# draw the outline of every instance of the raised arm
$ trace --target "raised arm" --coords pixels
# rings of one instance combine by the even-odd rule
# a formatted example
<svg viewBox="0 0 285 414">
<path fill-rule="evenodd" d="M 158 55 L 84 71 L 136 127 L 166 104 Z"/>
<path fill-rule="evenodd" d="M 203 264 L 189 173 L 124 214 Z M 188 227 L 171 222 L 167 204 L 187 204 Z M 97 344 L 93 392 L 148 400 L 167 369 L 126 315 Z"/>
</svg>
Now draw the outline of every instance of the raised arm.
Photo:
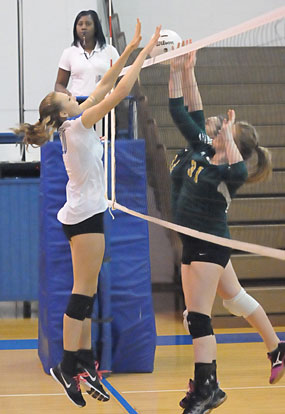
<svg viewBox="0 0 285 414">
<path fill-rule="evenodd" d="M 203 110 L 203 106 L 201 97 L 196 79 L 195 73 L 196 57 L 196 51 L 193 51 L 186 55 L 182 72 L 182 89 L 184 98 L 184 102 L 187 107 L 189 112 L 195 112 L 193 111 Z"/>
<path fill-rule="evenodd" d="M 169 90 L 169 98 L 172 99 L 183 97 L 182 82 L 182 73 L 184 65 L 185 56 L 180 56 L 174 58 L 170 60 L 170 72 L 168 88 Z M 178 47 L 180 46 L 178 43 Z"/>
<path fill-rule="evenodd" d="M 204 118 L 203 113 L 190 113 L 190 111 L 198 111 L 202 106 L 200 100 L 193 97 L 191 98 L 197 102 L 195 106 L 193 105 L 188 108 L 189 103 L 188 103 L 192 85 L 196 96 L 197 92 L 197 85 L 194 72 L 195 58 L 195 52 L 191 52 L 191 53 L 171 59 L 169 86 L 169 109 L 173 120 L 182 134 L 191 146 L 194 146 L 202 141 L 207 143 L 207 140 L 205 132 Z M 181 46 L 184 46 L 184 41 Z"/>
<path fill-rule="evenodd" d="M 113 108 L 127 96 L 131 90 L 139 74 L 144 61 L 147 56 L 153 48 L 157 41 L 160 35 L 160 26 L 156 28 L 155 33 L 149 42 L 140 53 L 125 75 L 120 81 L 112 93 L 104 99 L 102 97 L 100 103 L 84 111 L 82 117 L 82 123 L 86 128 L 90 128 L 101 119 Z M 140 33 L 140 24 L 138 21 L 139 28 L 139 32 L 136 31 L 137 35 L 134 36 L 138 39 L 130 47 L 131 51 L 138 47 L 141 38 Z M 115 70 L 118 76 L 121 70 L 116 68 Z M 129 48 L 126 53 L 128 55 L 124 59 L 128 57 L 130 53 Z M 116 63 L 118 63 L 124 53 L 123 53 Z M 108 72 L 112 71 L 112 67 Z M 99 84 L 97 88 L 98 90 Z"/>
<path fill-rule="evenodd" d="M 184 55 L 171 59 L 170 71 L 169 88 L 169 97 L 174 98 L 183 97 L 185 106 L 187 106 L 189 112 L 194 112 L 199 110 L 203 110 L 203 107 L 201 97 L 195 75 L 196 55 L 196 51 L 192 51 Z M 182 42 L 182 47 L 189 44 L 189 40 Z M 178 44 L 178 48 L 181 46 Z"/>
<path fill-rule="evenodd" d="M 121 71 L 125 65 L 130 55 L 138 46 L 141 40 L 141 24 L 138 18 L 137 22 L 134 36 L 132 40 L 126 47 L 122 54 L 114 64 L 106 73 L 101 80 L 94 91 L 90 94 L 89 98 L 80 105 L 83 111 L 88 108 L 101 102 L 114 86 L 116 82 Z"/>
<path fill-rule="evenodd" d="M 222 138 L 225 146 L 225 150 L 229 165 L 234 164 L 243 161 L 243 158 L 235 142 L 233 135 L 233 129 L 235 121 L 235 111 L 229 108 L 228 113 L 228 120 L 224 120 L 220 133 L 217 138 Z"/>
</svg>

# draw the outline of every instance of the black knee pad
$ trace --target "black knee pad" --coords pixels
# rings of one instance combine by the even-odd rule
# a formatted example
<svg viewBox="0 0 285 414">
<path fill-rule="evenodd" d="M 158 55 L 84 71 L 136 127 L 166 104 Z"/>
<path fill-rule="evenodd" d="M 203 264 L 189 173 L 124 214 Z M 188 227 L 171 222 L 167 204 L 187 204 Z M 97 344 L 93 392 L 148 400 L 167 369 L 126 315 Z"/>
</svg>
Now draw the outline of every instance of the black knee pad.
<svg viewBox="0 0 285 414">
<path fill-rule="evenodd" d="M 88 313 L 90 309 L 93 305 L 93 297 L 91 297 L 79 294 L 71 294 L 70 299 L 65 314 L 71 318 L 83 321 Z"/>
<path fill-rule="evenodd" d="M 90 307 L 89 305 L 89 307 L 86 314 L 86 318 L 91 318 L 92 316 L 94 304 L 96 296 L 96 293 L 92 298 L 92 303 Z"/>
<path fill-rule="evenodd" d="M 194 339 L 214 334 L 211 323 L 211 318 L 207 315 L 196 312 L 191 312 L 191 310 L 188 314 L 187 318 L 189 330 L 190 334 L 191 334 L 193 339 Z"/>
</svg>

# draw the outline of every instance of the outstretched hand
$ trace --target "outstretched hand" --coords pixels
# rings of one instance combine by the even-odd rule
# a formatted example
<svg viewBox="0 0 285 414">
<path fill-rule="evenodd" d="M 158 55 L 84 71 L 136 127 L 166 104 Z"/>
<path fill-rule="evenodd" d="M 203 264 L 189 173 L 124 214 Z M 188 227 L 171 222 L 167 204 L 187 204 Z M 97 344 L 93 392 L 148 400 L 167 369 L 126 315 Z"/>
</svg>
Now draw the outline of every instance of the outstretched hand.
<svg viewBox="0 0 285 414">
<path fill-rule="evenodd" d="M 190 51 L 186 56 L 185 54 L 184 65 L 184 69 L 187 70 L 194 68 L 196 64 L 196 50 L 192 50 L 194 51 Z M 186 40 L 186 45 L 191 44 L 192 42 L 191 38 L 190 40 Z"/>
<path fill-rule="evenodd" d="M 179 71 L 183 69 L 185 60 L 185 55 L 183 55 L 170 59 L 170 67 L 172 71 Z M 185 46 L 185 41 L 182 41 L 181 47 Z M 181 48 L 180 47 L 180 43 L 177 44 L 177 49 Z M 172 46 L 172 50 L 175 50 L 174 46 L 173 48 Z"/>
<path fill-rule="evenodd" d="M 137 20 L 134 37 L 133 38 L 131 42 L 129 44 L 130 49 L 131 47 L 131 51 L 133 51 L 138 48 L 139 45 L 142 38 L 141 33 L 141 23 L 139 19 L 137 19 Z"/>
<path fill-rule="evenodd" d="M 224 119 L 222 127 L 219 134 L 225 140 L 233 140 L 233 131 L 232 131 L 234 123 L 235 123 L 235 112 L 233 109 L 229 109 L 228 112 L 228 119 Z"/>
<path fill-rule="evenodd" d="M 229 109 L 228 112 L 228 119 L 227 124 L 229 124 L 229 125 L 233 126 L 235 122 L 235 111 L 233 109 Z"/>
<path fill-rule="evenodd" d="M 144 49 L 147 54 L 149 54 L 154 47 L 157 43 L 158 40 L 160 36 L 161 25 L 160 25 L 158 26 L 157 26 L 154 34 L 148 43 L 145 47 Z"/>
<path fill-rule="evenodd" d="M 185 69 L 187 70 L 195 66 L 196 62 L 196 51 L 193 51 L 188 53 L 174 58 L 170 60 L 171 70 L 177 71 Z M 191 43 L 191 39 L 185 41 L 183 40 L 181 46 L 179 42 L 176 49 L 180 48 L 180 46 L 184 47 Z M 173 46 L 172 50 L 175 50 Z"/>
<path fill-rule="evenodd" d="M 222 127 L 219 134 L 213 142 L 214 143 L 216 139 L 221 139 L 223 143 L 224 147 L 224 158 L 223 163 L 226 162 L 230 165 L 243 161 L 243 157 L 240 151 L 238 144 L 235 139 L 235 131 L 234 127 L 235 121 L 235 111 L 232 109 L 228 109 L 228 120 L 224 119 Z"/>
<path fill-rule="evenodd" d="M 189 52 L 186 57 L 184 64 L 184 68 L 187 70 L 191 69 L 191 68 L 195 67 L 196 63 L 196 50 L 192 50 L 194 51 Z"/>
</svg>

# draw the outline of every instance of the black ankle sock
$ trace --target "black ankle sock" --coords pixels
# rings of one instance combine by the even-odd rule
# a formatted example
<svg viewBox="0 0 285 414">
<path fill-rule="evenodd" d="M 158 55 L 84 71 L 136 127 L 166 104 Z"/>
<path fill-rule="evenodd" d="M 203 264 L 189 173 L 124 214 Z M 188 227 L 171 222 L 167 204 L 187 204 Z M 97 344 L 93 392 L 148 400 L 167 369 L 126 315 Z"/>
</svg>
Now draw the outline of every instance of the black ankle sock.
<svg viewBox="0 0 285 414">
<path fill-rule="evenodd" d="M 205 375 L 206 379 L 209 375 L 211 375 L 213 368 L 213 363 L 195 363 L 195 371 L 194 376 L 195 380 L 199 377 L 204 377 Z"/>
<path fill-rule="evenodd" d="M 199 394 L 204 398 L 206 398 L 210 395 L 211 395 L 212 390 L 213 374 L 213 363 L 195 363 L 195 373 L 194 377 L 195 385 L 195 390 Z"/>
<path fill-rule="evenodd" d="M 217 375 L 216 370 L 217 372 L 217 367 L 216 360 L 213 360 L 212 362 L 212 366 L 213 370 L 212 373 L 214 377 L 214 382 L 217 383 Z"/>
<path fill-rule="evenodd" d="M 76 354 L 78 360 L 81 362 L 93 367 L 94 365 L 94 357 L 93 350 L 91 349 L 79 349 Z"/>
<path fill-rule="evenodd" d="M 76 356 L 76 352 L 72 351 L 68 351 L 64 350 L 63 357 L 63 359 L 61 363 L 61 367 L 64 373 L 69 374 L 67 375 L 73 376 L 77 374 L 76 369 L 76 365 L 77 361 Z"/>
</svg>

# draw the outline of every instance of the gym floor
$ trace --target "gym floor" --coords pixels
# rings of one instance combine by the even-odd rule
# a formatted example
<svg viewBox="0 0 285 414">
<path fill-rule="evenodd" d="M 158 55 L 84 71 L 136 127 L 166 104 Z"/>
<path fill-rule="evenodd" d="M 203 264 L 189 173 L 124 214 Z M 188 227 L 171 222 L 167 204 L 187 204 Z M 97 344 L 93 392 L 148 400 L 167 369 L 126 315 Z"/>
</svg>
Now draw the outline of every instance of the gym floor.
<svg viewBox="0 0 285 414">
<path fill-rule="evenodd" d="M 87 403 L 84 413 L 111 414 L 170 414 L 183 412 L 178 403 L 185 393 L 189 378 L 193 376 L 193 364 L 192 345 L 187 344 L 189 340 L 181 323 L 181 313 L 172 309 L 168 312 L 155 309 L 158 343 L 156 350 L 154 372 L 147 374 L 113 374 L 103 381 L 111 394 L 111 401 L 102 404 L 83 393 Z M 50 376 L 45 374 L 37 353 L 38 322 L 32 305 L 32 317 L 24 320 L 20 315 L 9 317 L 16 310 L 7 304 L 5 313 L 2 305 L 0 324 L 0 364 L 1 368 L 0 389 L 0 411 L 4 414 L 34 414 L 40 412 L 50 414 L 57 412 L 65 414 L 74 412 L 79 409 L 69 401 L 58 384 Z M 285 378 L 273 386 L 268 383 L 270 364 L 266 356 L 266 348 L 251 328 L 215 329 L 218 342 L 218 378 L 221 386 L 228 394 L 228 400 L 217 409 L 217 413 L 270 414 L 285 413 Z M 278 326 L 276 330 L 284 341 L 285 338 L 285 326 Z M 161 307 L 161 301 L 155 301 L 155 308 Z M 18 312 L 22 311 L 19 304 Z"/>
</svg>

